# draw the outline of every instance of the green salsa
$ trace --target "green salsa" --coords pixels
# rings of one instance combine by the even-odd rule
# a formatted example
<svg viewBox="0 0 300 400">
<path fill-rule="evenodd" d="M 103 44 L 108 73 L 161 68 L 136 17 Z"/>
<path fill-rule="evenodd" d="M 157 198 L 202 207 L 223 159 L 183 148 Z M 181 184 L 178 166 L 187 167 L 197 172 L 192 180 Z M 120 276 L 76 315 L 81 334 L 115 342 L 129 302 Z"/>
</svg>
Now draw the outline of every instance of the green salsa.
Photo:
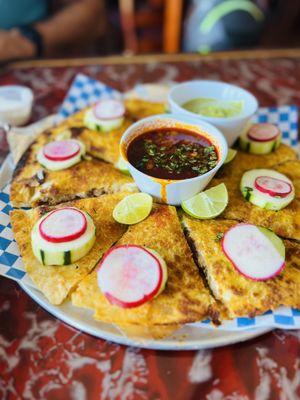
<svg viewBox="0 0 300 400">
<path fill-rule="evenodd" d="M 242 112 L 244 107 L 243 101 L 231 101 L 219 100 L 212 98 L 205 98 L 200 97 L 190 100 L 182 105 L 182 107 L 191 112 L 205 116 L 209 117 L 222 118 L 228 118 L 236 116 Z"/>
</svg>

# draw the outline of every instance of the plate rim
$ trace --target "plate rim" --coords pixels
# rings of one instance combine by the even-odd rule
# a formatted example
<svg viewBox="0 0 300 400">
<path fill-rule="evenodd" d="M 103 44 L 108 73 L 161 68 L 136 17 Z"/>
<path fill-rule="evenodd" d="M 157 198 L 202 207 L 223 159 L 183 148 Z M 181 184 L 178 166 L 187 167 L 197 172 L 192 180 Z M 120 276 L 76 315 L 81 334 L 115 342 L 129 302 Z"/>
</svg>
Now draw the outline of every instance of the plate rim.
<svg viewBox="0 0 300 400">
<path fill-rule="evenodd" d="M 175 339 L 167 341 L 163 339 L 156 340 L 154 339 L 141 339 L 141 342 L 135 339 L 126 337 L 120 333 L 119 335 L 107 332 L 103 330 L 99 327 L 96 332 L 93 328 L 79 323 L 72 316 L 68 316 L 67 312 L 59 310 L 59 306 L 55 306 L 49 303 L 45 297 L 38 290 L 18 281 L 20 287 L 24 290 L 26 294 L 30 297 L 40 306 L 52 315 L 73 328 L 97 338 L 119 344 L 139 348 L 157 350 L 175 351 L 194 350 L 210 349 L 243 342 L 256 338 L 275 329 L 274 327 L 262 327 L 253 329 L 249 329 L 237 332 L 238 331 L 225 331 L 227 334 L 223 339 L 222 336 L 203 342 L 200 338 L 199 341 L 180 340 Z M 230 338 L 230 333 L 234 333 L 234 337 Z M 235 333 L 241 333 L 237 337 Z M 206 329 L 201 327 L 200 327 L 197 329 Z M 106 324 L 112 326 L 114 324 Z M 211 331 L 211 329 L 207 329 L 207 331 Z"/>
</svg>

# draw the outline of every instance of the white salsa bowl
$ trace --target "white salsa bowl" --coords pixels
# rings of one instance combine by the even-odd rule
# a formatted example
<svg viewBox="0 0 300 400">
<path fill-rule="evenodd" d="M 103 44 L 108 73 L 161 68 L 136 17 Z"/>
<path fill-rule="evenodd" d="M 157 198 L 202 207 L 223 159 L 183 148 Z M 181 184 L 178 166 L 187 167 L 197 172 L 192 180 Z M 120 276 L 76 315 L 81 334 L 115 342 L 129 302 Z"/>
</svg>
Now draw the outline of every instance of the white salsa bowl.
<svg viewBox="0 0 300 400">
<path fill-rule="evenodd" d="M 161 114 L 142 119 L 130 126 L 124 133 L 121 139 L 120 146 L 121 155 L 128 164 L 129 170 L 139 189 L 151 195 L 160 202 L 172 205 L 179 205 L 185 200 L 202 191 L 207 185 L 224 162 L 226 158 L 228 149 L 227 143 L 222 133 L 216 128 L 210 124 L 195 118 L 185 115 Z M 180 180 L 170 180 L 157 178 L 146 174 L 140 171 L 129 162 L 127 156 L 127 150 L 131 142 L 138 136 L 148 131 L 163 128 L 181 128 L 193 131 L 206 138 L 216 147 L 218 154 L 218 161 L 216 166 L 205 174 L 192 178 Z"/>
</svg>

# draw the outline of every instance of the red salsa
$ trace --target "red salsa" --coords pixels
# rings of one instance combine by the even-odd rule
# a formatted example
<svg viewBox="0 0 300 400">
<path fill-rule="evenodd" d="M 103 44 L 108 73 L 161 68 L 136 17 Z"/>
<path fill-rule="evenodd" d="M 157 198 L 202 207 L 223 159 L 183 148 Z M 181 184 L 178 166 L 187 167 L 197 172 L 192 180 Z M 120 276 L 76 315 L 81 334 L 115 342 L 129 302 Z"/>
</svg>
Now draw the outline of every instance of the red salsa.
<svg viewBox="0 0 300 400">
<path fill-rule="evenodd" d="M 192 131 L 179 128 L 163 128 L 152 130 L 144 133 L 135 138 L 129 145 L 127 151 L 127 156 L 128 160 L 135 168 L 148 175 L 158 178 L 176 180 L 186 179 L 196 177 L 209 171 L 215 167 L 218 161 L 218 154 L 214 145 L 206 138 Z"/>
</svg>

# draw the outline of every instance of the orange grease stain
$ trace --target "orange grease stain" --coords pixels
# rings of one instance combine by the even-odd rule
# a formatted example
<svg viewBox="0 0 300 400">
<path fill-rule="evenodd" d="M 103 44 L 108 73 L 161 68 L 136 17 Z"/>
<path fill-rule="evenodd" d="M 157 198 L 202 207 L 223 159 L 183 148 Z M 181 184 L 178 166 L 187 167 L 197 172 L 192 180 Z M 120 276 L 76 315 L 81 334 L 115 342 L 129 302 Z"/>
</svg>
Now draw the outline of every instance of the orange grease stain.
<svg viewBox="0 0 300 400">
<path fill-rule="evenodd" d="M 152 179 L 160 185 L 160 196 L 162 203 L 168 204 L 167 193 L 167 186 L 174 181 L 170 180 L 166 180 L 153 177 L 150 178 Z"/>
</svg>

